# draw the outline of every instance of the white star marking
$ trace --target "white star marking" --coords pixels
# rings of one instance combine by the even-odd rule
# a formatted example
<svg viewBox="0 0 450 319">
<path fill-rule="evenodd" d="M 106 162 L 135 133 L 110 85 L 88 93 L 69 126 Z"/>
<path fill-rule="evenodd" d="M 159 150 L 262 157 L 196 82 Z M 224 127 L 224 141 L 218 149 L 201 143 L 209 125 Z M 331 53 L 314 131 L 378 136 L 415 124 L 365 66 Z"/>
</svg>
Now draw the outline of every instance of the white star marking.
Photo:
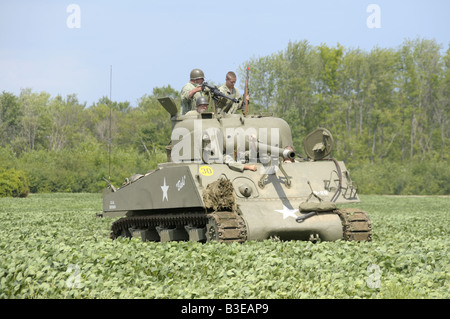
<svg viewBox="0 0 450 319">
<path fill-rule="evenodd" d="M 283 209 L 281 210 L 275 210 L 275 211 L 283 214 L 283 219 L 285 219 L 289 217 L 297 218 L 298 216 L 294 214 L 299 210 L 297 209 L 290 209 L 283 205 Z"/>
<path fill-rule="evenodd" d="M 163 192 L 163 195 L 162 200 L 163 202 L 165 198 L 168 202 L 168 192 L 169 186 L 166 185 L 166 180 L 164 177 L 164 184 L 161 188 Z"/>
</svg>

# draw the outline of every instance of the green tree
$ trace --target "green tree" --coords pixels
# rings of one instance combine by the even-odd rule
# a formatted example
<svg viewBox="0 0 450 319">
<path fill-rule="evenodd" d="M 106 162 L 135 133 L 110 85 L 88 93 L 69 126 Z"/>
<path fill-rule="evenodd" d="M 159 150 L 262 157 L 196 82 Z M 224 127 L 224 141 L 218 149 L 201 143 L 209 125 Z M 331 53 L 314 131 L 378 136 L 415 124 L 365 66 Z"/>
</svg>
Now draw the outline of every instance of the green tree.
<svg viewBox="0 0 450 319">
<path fill-rule="evenodd" d="M 445 83 L 443 71 L 444 71 L 444 65 L 440 53 L 441 46 L 433 40 L 416 39 L 416 40 L 406 40 L 401 49 L 401 71 L 400 76 L 401 82 L 400 93 L 402 96 L 402 105 L 404 109 L 405 126 L 409 132 L 409 150 L 409 157 L 414 157 L 417 153 L 422 160 L 434 151 L 433 142 L 433 134 L 440 129 L 436 127 L 435 118 L 438 113 L 439 122 L 443 124 L 445 116 L 442 107 L 442 101 L 439 95 L 439 85 Z"/>
<path fill-rule="evenodd" d="M 158 97 L 172 97 L 179 107 L 179 94 L 169 86 L 167 87 L 155 88 L 152 95 L 144 95 L 138 102 L 138 106 L 136 111 L 141 122 L 138 130 L 136 130 L 135 143 L 139 148 L 141 150 L 147 152 L 150 158 L 157 150 L 164 151 L 167 144 L 169 144 L 170 140 L 171 125 L 170 116 L 157 100 Z"/>
<path fill-rule="evenodd" d="M 46 135 L 51 121 L 48 106 L 50 99 L 50 94 L 44 92 L 34 93 L 28 88 L 26 89 L 22 89 L 18 100 L 22 111 L 23 116 L 21 117 L 20 130 L 19 135 L 14 142 L 19 151 L 33 150 L 45 146 Z"/>
<path fill-rule="evenodd" d="M 0 97 L 0 145 L 5 146 L 10 143 L 15 137 L 18 133 L 20 129 L 21 118 L 23 114 L 17 97 L 10 93 L 3 91 Z"/>
<path fill-rule="evenodd" d="M 60 150 L 66 147 L 73 148 L 83 139 L 85 135 L 83 121 L 84 106 L 78 102 L 76 95 L 68 95 L 65 101 L 60 95 L 51 100 L 48 107 L 50 112 L 51 119 L 51 123 L 49 128 L 48 137 L 49 150 Z"/>
<path fill-rule="evenodd" d="M 275 101 L 275 96 L 277 89 L 277 83 L 278 77 L 276 73 L 275 63 L 276 55 L 271 55 L 273 56 L 251 59 L 242 66 L 239 69 L 238 73 L 241 84 L 241 91 L 244 91 L 245 80 L 247 67 L 249 67 L 249 83 L 250 105 L 248 106 L 250 113 L 267 112 L 273 112 L 276 104 Z"/>
</svg>

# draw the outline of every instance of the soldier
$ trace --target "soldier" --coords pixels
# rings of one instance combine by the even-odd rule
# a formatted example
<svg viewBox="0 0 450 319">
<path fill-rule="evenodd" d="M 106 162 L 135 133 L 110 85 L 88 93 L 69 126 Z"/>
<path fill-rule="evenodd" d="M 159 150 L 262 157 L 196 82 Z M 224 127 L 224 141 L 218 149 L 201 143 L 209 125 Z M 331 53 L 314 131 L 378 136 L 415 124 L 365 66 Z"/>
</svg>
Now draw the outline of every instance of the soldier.
<svg viewBox="0 0 450 319">
<path fill-rule="evenodd" d="M 224 163 L 227 164 L 230 169 L 241 172 L 245 170 L 257 171 L 258 167 L 251 161 L 255 160 L 254 156 L 256 156 L 256 140 L 257 142 L 256 135 L 251 134 L 250 139 L 250 151 L 244 151 L 238 150 L 227 153 L 224 154 Z"/>
<path fill-rule="evenodd" d="M 224 163 L 227 164 L 230 169 L 237 171 L 242 172 L 245 170 L 257 171 L 258 167 L 254 164 L 248 164 L 246 159 L 242 159 L 238 161 L 233 156 L 229 154 L 225 154 Z"/>
<path fill-rule="evenodd" d="M 236 74 L 231 71 L 226 74 L 225 82 L 226 83 L 219 87 L 219 90 L 226 95 L 240 100 L 241 96 L 237 88 L 235 88 L 236 78 L 237 80 Z M 218 114 L 223 112 L 231 114 L 236 112 L 237 110 L 242 108 L 243 99 L 239 103 L 235 103 L 228 99 L 222 98 L 216 105 L 216 110 Z M 249 95 L 245 98 L 249 101 Z"/>
<path fill-rule="evenodd" d="M 202 91 L 202 85 L 204 81 L 204 74 L 202 70 L 198 69 L 193 69 L 190 74 L 190 81 L 185 85 L 183 87 L 181 91 L 181 116 L 192 110 L 195 110 L 195 102 L 198 97 L 205 96 Z"/>
<path fill-rule="evenodd" d="M 201 96 L 196 99 L 196 110 L 192 110 L 186 113 L 186 116 L 197 115 L 198 115 L 206 111 L 208 107 L 209 103 L 207 98 L 205 96 Z"/>
</svg>

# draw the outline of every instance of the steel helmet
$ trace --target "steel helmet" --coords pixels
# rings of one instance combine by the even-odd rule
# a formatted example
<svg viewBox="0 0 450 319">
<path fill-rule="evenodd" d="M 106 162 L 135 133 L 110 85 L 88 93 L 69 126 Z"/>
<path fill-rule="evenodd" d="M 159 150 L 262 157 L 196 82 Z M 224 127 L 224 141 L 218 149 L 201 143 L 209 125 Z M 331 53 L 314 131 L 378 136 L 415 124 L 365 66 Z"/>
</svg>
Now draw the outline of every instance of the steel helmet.
<svg viewBox="0 0 450 319">
<path fill-rule="evenodd" d="M 204 74 L 202 70 L 198 69 L 193 69 L 190 74 L 190 79 L 193 80 L 199 79 L 202 78 L 204 79 Z"/>
<path fill-rule="evenodd" d="M 196 101 L 196 106 L 202 105 L 206 105 L 204 104 L 208 105 L 209 103 L 208 99 L 206 98 L 208 97 L 202 96 L 201 96 L 197 98 Z"/>
</svg>

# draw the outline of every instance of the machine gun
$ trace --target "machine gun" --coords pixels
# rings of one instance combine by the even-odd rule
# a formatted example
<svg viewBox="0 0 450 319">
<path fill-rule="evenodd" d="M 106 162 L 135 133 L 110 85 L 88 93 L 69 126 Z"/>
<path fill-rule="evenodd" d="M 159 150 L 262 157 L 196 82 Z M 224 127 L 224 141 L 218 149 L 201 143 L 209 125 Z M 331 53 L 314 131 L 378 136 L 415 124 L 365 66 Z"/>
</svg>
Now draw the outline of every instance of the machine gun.
<svg viewBox="0 0 450 319">
<path fill-rule="evenodd" d="M 228 99 L 234 102 L 235 103 L 239 103 L 239 100 L 226 95 L 219 91 L 219 89 L 215 86 L 210 85 L 206 82 L 203 82 L 202 87 L 202 91 L 205 91 L 206 89 L 207 88 L 211 94 L 213 99 L 217 101 L 221 100 L 220 99 L 220 97 Z"/>
</svg>

